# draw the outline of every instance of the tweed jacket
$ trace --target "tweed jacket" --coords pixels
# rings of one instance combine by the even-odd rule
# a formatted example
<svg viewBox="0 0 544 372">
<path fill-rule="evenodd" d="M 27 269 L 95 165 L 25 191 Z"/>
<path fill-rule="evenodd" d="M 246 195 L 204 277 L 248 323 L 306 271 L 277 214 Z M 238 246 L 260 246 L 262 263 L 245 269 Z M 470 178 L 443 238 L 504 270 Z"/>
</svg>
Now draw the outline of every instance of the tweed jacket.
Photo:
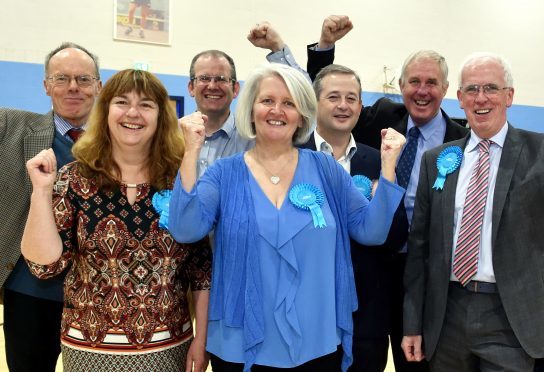
<svg viewBox="0 0 544 372">
<path fill-rule="evenodd" d="M 0 253 L 0 285 L 3 286 L 20 256 L 20 243 L 27 217 L 32 186 L 26 170 L 26 162 L 41 151 L 52 146 L 55 132 L 53 113 L 40 114 L 18 110 L 0 108 L 0 159 L 0 206 Z"/>
</svg>

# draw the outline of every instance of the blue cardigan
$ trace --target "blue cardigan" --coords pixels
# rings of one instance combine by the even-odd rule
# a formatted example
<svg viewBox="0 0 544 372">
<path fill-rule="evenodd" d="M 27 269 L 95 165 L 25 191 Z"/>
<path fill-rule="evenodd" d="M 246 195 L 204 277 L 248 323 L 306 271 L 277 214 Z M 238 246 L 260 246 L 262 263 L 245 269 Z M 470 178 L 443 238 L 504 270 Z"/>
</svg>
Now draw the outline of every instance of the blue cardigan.
<svg viewBox="0 0 544 372">
<path fill-rule="evenodd" d="M 264 325 L 261 292 L 261 278 L 259 256 L 255 249 L 251 249 L 257 239 L 257 225 L 249 181 L 248 170 L 241 153 L 228 158 L 218 160 L 198 182 L 220 185 L 217 195 L 220 204 L 218 210 L 211 211 L 202 206 L 195 188 L 189 193 L 185 192 L 177 176 L 170 205 L 169 228 L 175 239 L 181 242 L 190 242 L 200 240 L 215 226 L 215 248 L 213 261 L 212 290 L 210 295 L 209 320 L 222 320 L 226 326 L 243 328 L 244 340 L 245 372 L 255 363 L 259 344 L 264 340 Z M 322 180 L 325 196 L 338 226 L 336 240 L 335 263 L 335 279 L 337 326 L 340 330 L 343 350 L 342 370 L 347 370 L 352 361 L 352 339 L 353 331 L 352 312 L 358 309 L 350 250 L 346 193 L 340 191 L 346 187 L 346 172 L 332 157 L 319 152 L 300 149 L 309 153 Z M 378 191 L 372 203 L 379 203 L 385 212 L 385 223 L 390 225 L 394 213 L 404 193 L 404 189 L 383 179 L 379 179 L 391 193 Z M 383 236 L 368 237 L 365 243 L 381 244 L 387 238 L 387 230 Z M 189 223 L 193 224 L 191 229 L 183 228 Z"/>
</svg>

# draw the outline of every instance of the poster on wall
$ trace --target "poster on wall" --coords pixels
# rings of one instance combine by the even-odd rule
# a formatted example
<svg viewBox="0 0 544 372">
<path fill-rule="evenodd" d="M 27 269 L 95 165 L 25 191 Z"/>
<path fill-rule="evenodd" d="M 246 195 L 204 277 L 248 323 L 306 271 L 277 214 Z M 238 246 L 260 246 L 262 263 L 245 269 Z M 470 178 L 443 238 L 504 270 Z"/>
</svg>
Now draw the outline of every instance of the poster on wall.
<svg viewBox="0 0 544 372">
<path fill-rule="evenodd" d="M 114 39 L 126 41 L 167 45 L 171 45 L 170 0 L 114 0 Z"/>
</svg>

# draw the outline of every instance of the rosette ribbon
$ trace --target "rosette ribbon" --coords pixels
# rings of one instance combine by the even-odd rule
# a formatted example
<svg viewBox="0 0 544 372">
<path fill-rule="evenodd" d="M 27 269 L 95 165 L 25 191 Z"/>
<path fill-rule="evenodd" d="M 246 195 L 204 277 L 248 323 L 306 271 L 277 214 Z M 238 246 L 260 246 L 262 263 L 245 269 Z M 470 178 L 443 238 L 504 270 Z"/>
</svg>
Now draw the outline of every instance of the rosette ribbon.
<svg viewBox="0 0 544 372">
<path fill-rule="evenodd" d="M 172 193 L 172 190 L 161 190 L 163 191 L 156 192 L 153 196 L 152 200 L 152 204 L 155 209 L 160 216 L 159 221 L 159 227 L 168 230 L 169 209 L 169 205 Z"/>
<path fill-rule="evenodd" d="M 312 216 L 314 227 L 319 228 L 327 227 L 321 208 L 324 202 L 324 195 L 317 187 L 311 184 L 301 183 L 293 186 L 289 193 L 289 198 L 292 204 L 296 207 L 303 210 L 309 210 Z"/>
<path fill-rule="evenodd" d="M 371 200 L 372 196 L 372 181 L 367 177 L 363 175 L 354 175 L 352 178 L 355 185 L 358 190 L 365 196 L 367 200 Z"/>
<path fill-rule="evenodd" d="M 442 190 L 447 176 L 452 173 L 459 168 L 463 157 L 463 153 L 462 149 L 458 146 L 449 146 L 442 151 L 439 155 L 437 159 L 437 164 L 438 174 L 432 189 Z"/>
</svg>

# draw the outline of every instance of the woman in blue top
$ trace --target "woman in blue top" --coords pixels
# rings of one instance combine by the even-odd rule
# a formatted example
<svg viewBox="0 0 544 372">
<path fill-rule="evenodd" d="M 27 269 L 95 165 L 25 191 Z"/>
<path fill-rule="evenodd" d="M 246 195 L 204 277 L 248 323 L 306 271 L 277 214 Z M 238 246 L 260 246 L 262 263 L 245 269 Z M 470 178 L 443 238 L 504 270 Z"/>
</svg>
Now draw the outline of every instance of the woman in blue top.
<svg viewBox="0 0 544 372">
<path fill-rule="evenodd" d="M 391 128 L 382 132 L 382 174 L 375 196 L 370 203 L 355 186 L 349 174 L 331 157 L 322 153 L 295 148 L 295 144 L 305 143 L 313 128 L 317 102 L 311 85 L 301 73 L 285 65 L 269 64 L 255 70 L 247 80 L 240 96 L 236 113 L 237 129 L 243 137 L 256 139 L 254 149 L 217 161 L 196 183 L 196 164 L 205 135 L 205 115 L 201 120 L 183 124 L 186 148 L 170 204 L 169 230 L 179 242 L 196 242 L 215 228 L 215 246 L 209 310 L 207 349 L 211 355 L 213 371 L 256 371 L 273 368 L 290 368 L 296 371 L 310 370 L 345 371 L 351 362 L 352 315 L 357 303 L 350 252 L 349 236 L 366 245 L 379 245 L 386 239 L 394 212 L 403 196 L 404 189 L 394 184 L 396 162 L 405 141 L 404 137 Z"/>
</svg>

